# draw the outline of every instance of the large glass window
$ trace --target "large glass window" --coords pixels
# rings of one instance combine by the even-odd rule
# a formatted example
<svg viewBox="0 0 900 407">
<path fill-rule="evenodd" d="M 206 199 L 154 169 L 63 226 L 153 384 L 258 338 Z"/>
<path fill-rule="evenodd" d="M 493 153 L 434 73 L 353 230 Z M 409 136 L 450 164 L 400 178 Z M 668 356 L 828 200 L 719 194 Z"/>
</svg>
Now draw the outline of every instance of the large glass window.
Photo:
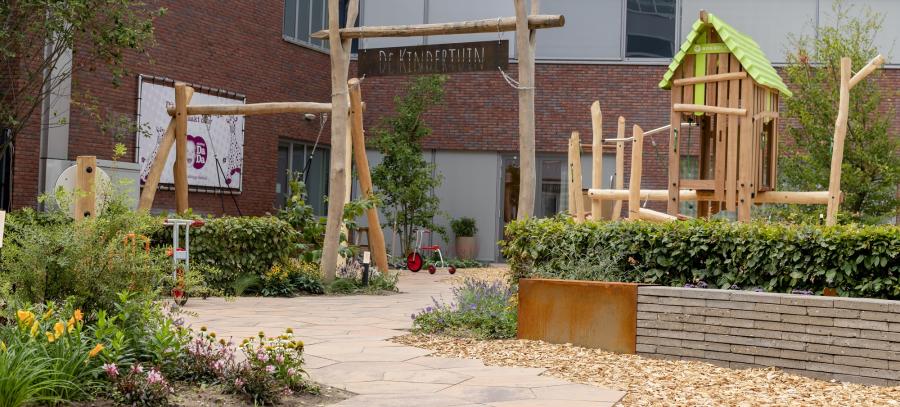
<svg viewBox="0 0 900 407">
<path fill-rule="evenodd" d="M 283 35 L 285 39 L 326 51 L 329 47 L 328 40 L 311 39 L 312 34 L 328 27 L 328 0 L 285 0 L 284 7 Z M 340 0 L 340 26 L 345 25 L 348 0 Z M 358 40 L 354 40 L 352 44 L 353 52 L 356 52 Z"/>
<path fill-rule="evenodd" d="M 626 25 L 626 58 L 672 58 L 676 45 L 676 0 L 627 0 Z"/>
<path fill-rule="evenodd" d="M 279 145 L 277 160 L 278 164 L 278 173 L 276 181 L 276 199 L 274 206 L 279 209 L 284 206 L 291 193 L 289 186 L 290 174 L 299 173 L 306 183 L 307 201 L 312 207 L 316 215 L 325 216 L 327 207 L 324 198 L 327 194 L 328 188 L 329 160 L 329 148 L 291 141 L 282 141 Z"/>
</svg>

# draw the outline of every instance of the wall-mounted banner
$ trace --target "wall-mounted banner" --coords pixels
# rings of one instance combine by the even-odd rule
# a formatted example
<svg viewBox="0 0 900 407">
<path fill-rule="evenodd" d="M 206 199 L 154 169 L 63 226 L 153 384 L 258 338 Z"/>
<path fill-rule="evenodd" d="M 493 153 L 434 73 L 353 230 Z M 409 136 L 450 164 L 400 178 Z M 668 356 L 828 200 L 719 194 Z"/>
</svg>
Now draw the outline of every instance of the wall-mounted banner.
<svg viewBox="0 0 900 407">
<path fill-rule="evenodd" d="M 241 190 L 242 180 L 244 129 L 244 116 L 188 116 L 188 186 Z M 151 165 L 158 153 L 158 147 L 171 118 L 167 112 L 167 107 L 174 106 L 174 82 L 142 77 L 139 86 L 139 110 L 137 122 L 141 125 L 137 135 L 139 148 L 138 159 L 141 166 L 141 185 L 145 183 Z M 245 104 L 245 99 L 230 93 L 209 94 L 196 87 L 190 105 Z M 159 184 L 174 184 L 173 167 L 175 156 L 175 145 L 170 150 Z"/>
<path fill-rule="evenodd" d="M 362 49 L 358 50 L 358 75 L 373 76 L 443 74 L 461 72 L 488 71 L 495 71 L 499 68 L 507 70 L 509 61 L 509 43 L 507 39 L 502 41 L 490 41 L 457 43 L 385 48 Z"/>
</svg>

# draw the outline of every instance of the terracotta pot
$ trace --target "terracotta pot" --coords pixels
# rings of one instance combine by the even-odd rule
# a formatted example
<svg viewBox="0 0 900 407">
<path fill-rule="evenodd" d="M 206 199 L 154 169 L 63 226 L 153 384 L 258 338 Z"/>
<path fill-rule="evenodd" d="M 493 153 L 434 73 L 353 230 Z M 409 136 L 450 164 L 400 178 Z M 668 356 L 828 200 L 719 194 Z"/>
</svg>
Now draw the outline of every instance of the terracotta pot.
<svg viewBox="0 0 900 407">
<path fill-rule="evenodd" d="M 456 237 L 456 254 L 459 259 L 469 260 L 474 259 L 477 255 L 477 243 L 475 237 Z"/>
</svg>

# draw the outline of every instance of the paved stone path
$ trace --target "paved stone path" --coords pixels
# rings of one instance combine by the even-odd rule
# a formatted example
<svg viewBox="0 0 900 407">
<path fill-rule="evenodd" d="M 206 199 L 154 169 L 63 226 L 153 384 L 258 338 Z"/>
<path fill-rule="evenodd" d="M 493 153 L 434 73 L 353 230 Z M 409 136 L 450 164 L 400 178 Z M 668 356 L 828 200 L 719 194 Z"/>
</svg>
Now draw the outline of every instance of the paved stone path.
<svg viewBox="0 0 900 407">
<path fill-rule="evenodd" d="M 236 342 L 265 330 L 267 335 L 278 335 L 290 326 L 305 343 L 306 368 L 313 380 L 358 394 L 335 406 L 398 407 L 411 406 L 446 407 L 481 406 L 509 407 L 516 406 L 569 407 L 592 406 L 611 406 L 624 396 L 625 392 L 608 390 L 540 375 L 545 369 L 485 366 L 480 360 L 429 357 L 430 351 L 389 342 L 389 338 L 401 335 L 411 327 L 411 314 L 430 304 L 432 297 L 449 299 L 448 275 L 404 272 L 400 281 L 401 294 L 381 296 L 328 296 L 288 298 L 266 298 L 244 297 L 229 302 L 220 298 L 205 300 L 192 299 L 186 306 L 187 310 L 197 313 L 197 318 L 190 318 L 195 327 L 202 323 L 222 337 L 232 336 Z"/>
</svg>

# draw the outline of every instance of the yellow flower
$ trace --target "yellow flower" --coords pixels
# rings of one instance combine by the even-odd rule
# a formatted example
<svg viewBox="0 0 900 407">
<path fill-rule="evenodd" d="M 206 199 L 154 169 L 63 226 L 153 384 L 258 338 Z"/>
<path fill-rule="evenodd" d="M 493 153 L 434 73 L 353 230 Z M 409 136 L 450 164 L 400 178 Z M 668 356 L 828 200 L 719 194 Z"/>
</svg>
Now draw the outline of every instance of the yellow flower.
<svg viewBox="0 0 900 407">
<path fill-rule="evenodd" d="M 287 328 L 285 332 L 289 334 L 292 334 L 294 332 L 292 328 Z"/>
<path fill-rule="evenodd" d="M 39 323 L 36 321 L 34 322 L 33 322 L 31 327 L 30 332 L 31 337 L 35 337 L 37 335 L 39 327 Z"/>
<path fill-rule="evenodd" d="M 61 337 L 65 332 L 65 324 L 61 322 L 58 322 L 54 324 L 54 332 L 56 336 L 57 337 Z"/>
<path fill-rule="evenodd" d="M 215 332 L 210 332 L 209 335 L 211 338 L 215 338 L 216 336 Z"/>
<path fill-rule="evenodd" d="M 207 327 L 205 326 L 201 326 L 200 329 L 201 332 L 203 332 L 207 331 Z"/>
<path fill-rule="evenodd" d="M 80 309 L 76 309 L 73 314 L 73 318 L 77 321 L 79 321 L 79 322 L 83 320 L 83 314 L 81 310 Z"/>
<path fill-rule="evenodd" d="M 47 340 L 49 343 L 53 343 L 56 339 L 56 337 L 53 333 L 48 331 L 49 332 L 45 332 L 46 336 L 47 336 Z"/>
<path fill-rule="evenodd" d="M 53 313 L 53 309 L 51 308 L 50 308 L 43 314 L 42 321 L 45 321 L 51 317 Z"/>
<path fill-rule="evenodd" d="M 75 321 L 74 317 L 68 320 L 66 324 L 67 328 L 67 330 L 70 334 L 72 332 L 75 326 Z"/>
<path fill-rule="evenodd" d="M 0 351 L 4 352 L 4 354 L 7 350 L 7 347 L 5 343 L 6 342 L 0 341 Z"/>
<path fill-rule="evenodd" d="M 17 316 L 19 320 L 22 324 L 27 326 L 32 324 L 34 321 L 35 316 L 32 312 L 23 310 L 18 310 L 17 312 Z"/>
<path fill-rule="evenodd" d="M 103 344 L 97 344 L 89 353 L 89 357 L 92 358 L 96 356 L 101 352 L 104 348 Z"/>
</svg>

